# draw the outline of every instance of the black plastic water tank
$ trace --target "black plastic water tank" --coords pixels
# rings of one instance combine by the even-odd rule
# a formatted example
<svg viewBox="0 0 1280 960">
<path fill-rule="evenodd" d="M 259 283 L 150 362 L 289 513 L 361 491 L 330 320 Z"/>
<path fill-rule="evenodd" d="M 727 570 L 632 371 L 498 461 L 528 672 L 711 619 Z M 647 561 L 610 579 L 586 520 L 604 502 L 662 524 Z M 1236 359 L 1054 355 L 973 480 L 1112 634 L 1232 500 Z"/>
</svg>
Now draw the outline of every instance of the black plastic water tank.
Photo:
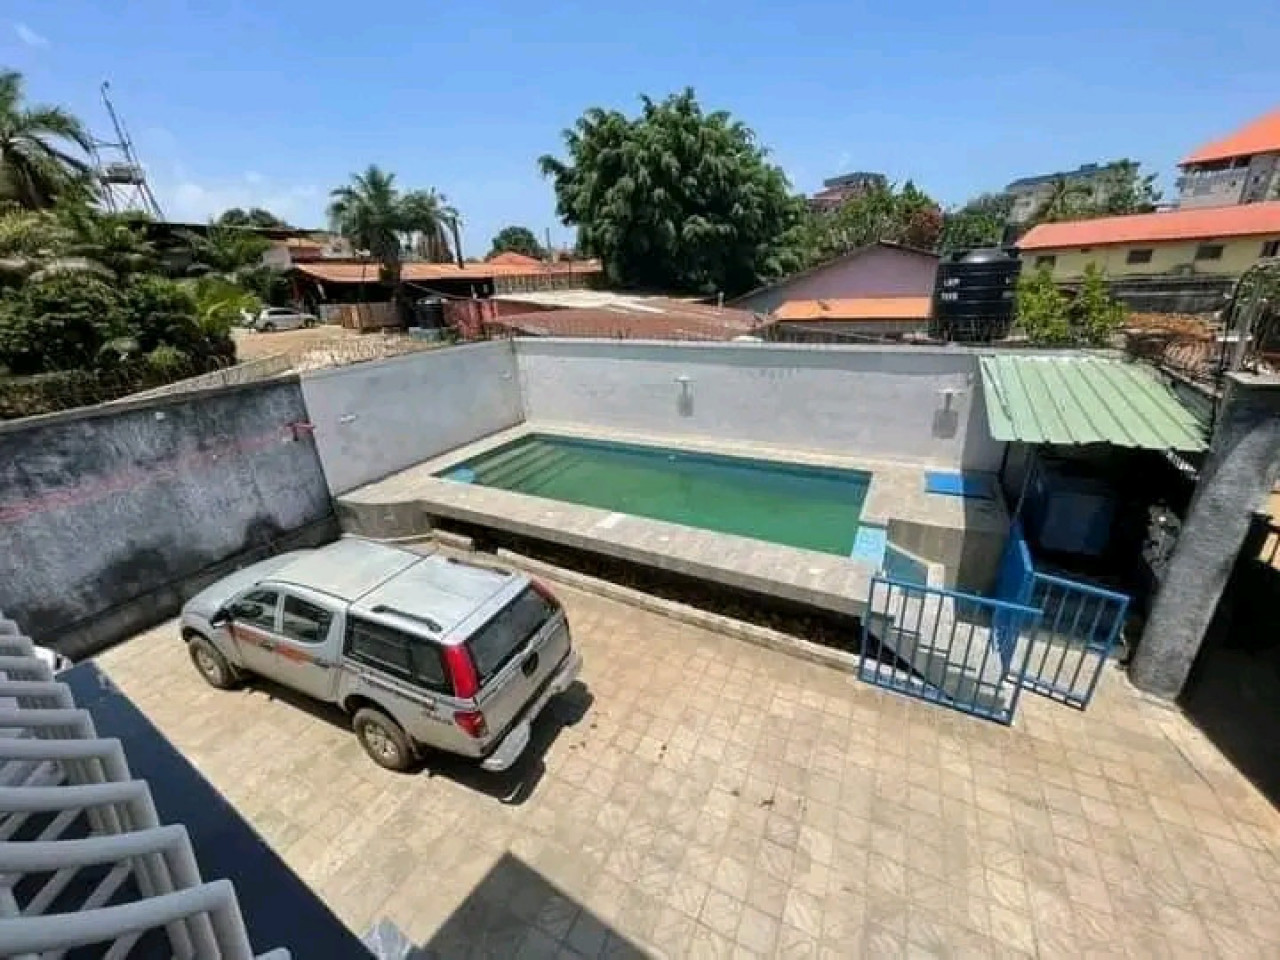
<svg viewBox="0 0 1280 960">
<path fill-rule="evenodd" d="M 949 255 L 940 260 L 936 276 L 930 336 L 942 340 L 965 342 L 989 342 L 1007 337 L 1014 316 L 1016 287 L 1022 263 L 1013 251 L 997 248 L 983 248 Z"/>
<path fill-rule="evenodd" d="M 416 325 L 430 329 L 437 329 L 445 327 L 444 299 L 437 297 L 426 297 L 419 299 L 416 303 L 415 317 Z"/>
</svg>

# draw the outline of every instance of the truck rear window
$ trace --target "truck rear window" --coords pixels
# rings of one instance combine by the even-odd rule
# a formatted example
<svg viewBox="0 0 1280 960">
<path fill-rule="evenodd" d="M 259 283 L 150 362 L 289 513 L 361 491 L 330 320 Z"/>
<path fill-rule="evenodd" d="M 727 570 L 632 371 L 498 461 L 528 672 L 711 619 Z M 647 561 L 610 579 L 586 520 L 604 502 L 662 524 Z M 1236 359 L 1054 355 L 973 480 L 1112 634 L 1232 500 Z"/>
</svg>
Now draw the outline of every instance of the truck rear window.
<svg viewBox="0 0 1280 960">
<path fill-rule="evenodd" d="M 387 626 L 349 617 L 345 652 L 353 659 L 425 688 L 441 692 L 449 692 L 451 688 L 446 677 L 438 646 L 429 642 L 409 635 Z"/>
<path fill-rule="evenodd" d="M 558 611 L 554 605 L 531 588 L 526 588 L 523 592 L 471 636 L 467 642 L 481 687 L 505 666 L 529 638 L 539 630 Z"/>
</svg>

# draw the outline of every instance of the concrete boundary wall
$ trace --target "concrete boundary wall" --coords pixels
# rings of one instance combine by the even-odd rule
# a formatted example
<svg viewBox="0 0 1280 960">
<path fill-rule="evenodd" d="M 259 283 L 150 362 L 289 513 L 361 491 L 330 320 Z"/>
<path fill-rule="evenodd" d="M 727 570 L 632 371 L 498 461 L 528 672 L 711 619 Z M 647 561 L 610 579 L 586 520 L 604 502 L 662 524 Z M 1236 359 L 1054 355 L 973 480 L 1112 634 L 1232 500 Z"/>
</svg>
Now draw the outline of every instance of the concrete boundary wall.
<svg viewBox="0 0 1280 960">
<path fill-rule="evenodd" d="M 0 424 L 0 606 L 24 622 L 34 638 L 74 657 L 86 654 L 174 615 L 186 598 L 217 577 L 255 558 L 295 546 L 322 543 L 336 536 L 337 526 L 314 441 L 303 427 L 308 417 L 296 377 L 90 408 Z"/>
<path fill-rule="evenodd" d="M 512 344 L 505 340 L 432 350 L 381 361 L 302 375 L 302 390 L 331 494 L 337 495 L 524 421 L 524 413 Z"/>
<path fill-rule="evenodd" d="M 546 338 L 514 341 L 526 414 L 531 421 L 576 423 L 590 427 L 753 442 L 990 471 L 998 470 L 1005 445 L 990 438 L 977 360 L 980 351 L 958 348 L 733 343 L 717 344 Z"/>
</svg>

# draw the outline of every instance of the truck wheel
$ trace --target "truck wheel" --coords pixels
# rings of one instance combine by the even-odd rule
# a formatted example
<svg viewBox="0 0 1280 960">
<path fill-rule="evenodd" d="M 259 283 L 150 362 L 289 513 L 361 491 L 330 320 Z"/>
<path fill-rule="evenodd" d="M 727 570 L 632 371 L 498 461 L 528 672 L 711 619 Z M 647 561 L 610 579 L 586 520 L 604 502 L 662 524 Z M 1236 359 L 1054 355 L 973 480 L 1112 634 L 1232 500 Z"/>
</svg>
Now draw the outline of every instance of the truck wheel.
<svg viewBox="0 0 1280 960">
<path fill-rule="evenodd" d="M 202 637 L 193 637 L 188 643 L 189 653 L 196 668 L 203 678 L 212 686 L 219 689 L 228 689 L 234 686 L 237 680 L 235 672 L 223 656 L 209 641 Z"/>
<path fill-rule="evenodd" d="M 415 757 L 409 739 L 399 725 L 385 713 L 373 708 L 362 708 L 354 714 L 353 727 L 362 746 L 373 761 L 384 768 L 395 771 L 406 771 L 413 765 Z"/>
</svg>

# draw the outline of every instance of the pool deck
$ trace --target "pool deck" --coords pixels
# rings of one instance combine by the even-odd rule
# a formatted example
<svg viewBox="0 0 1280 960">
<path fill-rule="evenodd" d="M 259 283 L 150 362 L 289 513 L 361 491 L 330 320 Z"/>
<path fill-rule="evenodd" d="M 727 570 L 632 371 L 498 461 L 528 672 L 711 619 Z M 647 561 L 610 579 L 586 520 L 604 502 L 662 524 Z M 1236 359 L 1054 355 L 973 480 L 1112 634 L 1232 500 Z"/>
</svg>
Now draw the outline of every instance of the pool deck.
<svg viewBox="0 0 1280 960">
<path fill-rule="evenodd" d="M 809 465 L 864 470 L 874 474 L 862 510 L 861 524 L 889 525 L 891 538 L 895 529 L 937 531 L 945 541 L 947 534 L 1003 539 L 1007 522 L 999 501 L 978 501 L 926 493 L 923 474 L 937 465 L 872 460 L 741 442 L 717 442 L 672 436 L 585 430 L 573 424 L 523 423 L 340 496 L 337 503 L 345 522 L 370 535 L 392 537 L 424 533 L 432 517 L 483 526 L 846 614 L 859 615 L 864 608 L 875 567 L 858 560 L 523 494 L 440 479 L 435 473 L 529 434 L 546 434 L 656 446 Z M 906 548 L 919 550 L 919 543 L 906 543 Z"/>
</svg>

